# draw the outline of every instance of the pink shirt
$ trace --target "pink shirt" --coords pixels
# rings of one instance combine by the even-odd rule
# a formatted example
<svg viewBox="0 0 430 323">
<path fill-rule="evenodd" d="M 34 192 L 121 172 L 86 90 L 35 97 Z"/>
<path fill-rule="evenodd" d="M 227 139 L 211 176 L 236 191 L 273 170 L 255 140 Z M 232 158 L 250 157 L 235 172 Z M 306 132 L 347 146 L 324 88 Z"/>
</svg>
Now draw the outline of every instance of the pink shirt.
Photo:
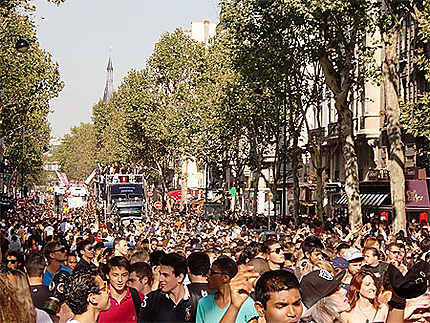
<svg viewBox="0 0 430 323">
<path fill-rule="evenodd" d="M 100 312 L 98 321 L 99 323 L 112 322 L 122 322 L 126 323 L 137 322 L 137 315 L 129 287 L 127 290 L 125 297 L 118 303 L 112 296 L 109 291 L 109 297 L 111 302 L 111 306 L 109 310 L 104 312 Z M 139 293 L 141 300 L 143 299 L 143 294 Z"/>
</svg>

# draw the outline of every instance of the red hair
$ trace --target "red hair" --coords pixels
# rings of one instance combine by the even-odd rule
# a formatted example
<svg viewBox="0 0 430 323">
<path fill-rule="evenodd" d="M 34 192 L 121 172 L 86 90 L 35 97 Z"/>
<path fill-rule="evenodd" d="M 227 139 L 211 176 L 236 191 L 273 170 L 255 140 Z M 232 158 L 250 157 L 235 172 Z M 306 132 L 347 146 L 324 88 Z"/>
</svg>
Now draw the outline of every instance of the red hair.
<svg viewBox="0 0 430 323">
<path fill-rule="evenodd" d="M 379 307 L 378 299 L 377 298 L 380 292 L 380 288 L 378 280 L 375 275 L 371 272 L 363 270 L 361 270 L 353 276 L 350 285 L 348 294 L 348 298 L 351 308 L 351 310 L 355 307 L 357 302 L 360 297 L 360 292 L 363 281 L 365 277 L 370 276 L 373 280 L 376 287 L 376 291 L 375 298 L 373 301 L 373 306 L 377 311 Z"/>
</svg>

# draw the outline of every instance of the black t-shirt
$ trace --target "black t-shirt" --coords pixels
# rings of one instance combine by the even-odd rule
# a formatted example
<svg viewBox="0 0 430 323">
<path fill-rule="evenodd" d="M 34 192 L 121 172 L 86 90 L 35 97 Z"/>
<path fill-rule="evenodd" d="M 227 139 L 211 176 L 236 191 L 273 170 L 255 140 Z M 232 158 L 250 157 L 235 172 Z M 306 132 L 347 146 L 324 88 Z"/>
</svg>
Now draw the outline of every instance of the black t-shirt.
<svg viewBox="0 0 430 323">
<path fill-rule="evenodd" d="M 216 292 L 216 290 L 210 290 L 207 283 L 191 283 L 187 285 L 190 295 L 193 306 L 192 313 L 192 318 L 193 322 L 196 320 L 197 306 L 200 299 L 208 295 Z"/>
<path fill-rule="evenodd" d="M 33 302 L 36 308 L 44 310 L 43 304 L 49 299 L 50 295 L 50 291 L 49 291 L 48 287 L 41 284 L 42 285 L 36 285 L 30 286 L 31 294 Z"/>
<path fill-rule="evenodd" d="M 160 290 L 154 291 L 145 296 L 141 303 L 141 306 L 138 317 L 138 322 L 143 322 L 147 323 L 154 322 L 192 322 L 192 315 L 193 305 L 187 287 L 185 287 L 186 291 L 185 296 L 178 304 L 174 304 L 171 298 L 166 293 L 162 293 Z"/>
<path fill-rule="evenodd" d="M 379 262 L 377 266 L 373 267 L 369 265 L 363 265 L 361 269 L 364 270 L 372 272 L 380 282 L 382 282 L 384 275 L 384 274 L 388 267 L 388 264 L 384 262 Z"/>
<path fill-rule="evenodd" d="M 98 269 L 96 265 L 92 263 L 88 263 L 85 259 L 81 258 L 79 262 L 77 264 L 74 270 L 74 272 L 82 271 L 85 272 L 90 272 Z"/>
</svg>

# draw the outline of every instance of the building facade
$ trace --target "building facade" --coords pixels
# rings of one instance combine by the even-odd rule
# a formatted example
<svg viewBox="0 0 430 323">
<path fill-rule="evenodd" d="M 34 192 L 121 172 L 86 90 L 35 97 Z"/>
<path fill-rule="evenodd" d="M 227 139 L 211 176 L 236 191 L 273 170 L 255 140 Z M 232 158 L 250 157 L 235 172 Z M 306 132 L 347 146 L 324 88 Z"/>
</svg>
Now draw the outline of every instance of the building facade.
<svg viewBox="0 0 430 323">
<path fill-rule="evenodd" d="M 389 150 L 386 129 L 387 124 L 384 84 L 378 85 L 369 81 L 362 86 L 360 91 L 354 92 L 350 107 L 353 111 L 354 131 L 358 161 L 358 172 L 360 184 L 360 196 L 365 215 L 378 214 L 382 212 L 389 213 L 391 209 L 389 172 L 387 167 Z M 338 121 L 330 91 L 327 89 L 325 103 L 319 111 L 310 111 L 307 117 L 312 128 L 311 132 L 324 137 L 323 152 L 323 162 L 330 188 L 327 192 L 329 205 L 328 212 L 339 210 L 344 212 L 347 207 L 346 197 L 342 189 L 342 184 L 345 180 L 345 166 L 342 146 L 339 135 L 341 126 Z M 415 61 L 416 49 L 422 45 L 418 40 L 418 32 L 417 23 L 409 17 L 403 21 L 398 47 L 399 51 L 399 98 L 405 101 L 414 102 L 420 92 L 428 89 L 423 75 L 419 73 Z M 403 134 L 403 142 L 405 146 L 405 172 L 406 186 L 405 191 L 407 212 L 416 216 L 421 212 L 430 210 L 426 180 L 426 171 L 417 167 L 416 139 Z M 375 59 L 381 66 L 384 58 L 384 53 L 382 49 L 377 49 L 375 53 Z M 312 173 L 312 165 L 307 165 L 308 173 Z M 420 196 L 419 200 L 424 202 L 417 203 L 416 195 Z M 369 44 L 376 39 L 372 38 L 367 40 Z"/>
</svg>

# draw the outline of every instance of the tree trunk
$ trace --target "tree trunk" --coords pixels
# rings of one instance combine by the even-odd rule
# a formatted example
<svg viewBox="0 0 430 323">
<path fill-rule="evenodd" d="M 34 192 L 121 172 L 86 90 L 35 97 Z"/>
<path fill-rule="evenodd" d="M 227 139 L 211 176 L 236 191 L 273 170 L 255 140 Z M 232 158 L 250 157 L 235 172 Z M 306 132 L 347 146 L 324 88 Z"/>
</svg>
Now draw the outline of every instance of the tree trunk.
<svg viewBox="0 0 430 323">
<path fill-rule="evenodd" d="M 297 220 L 299 216 L 300 210 L 299 197 L 300 199 L 300 189 L 298 175 L 298 165 L 299 161 L 298 156 L 299 152 L 298 143 L 298 136 L 294 135 L 292 148 L 293 150 L 291 158 L 293 183 L 293 189 L 294 199 L 293 203 L 294 205 L 293 212 L 293 216 L 295 224 L 297 225 Z"/>
<path fill-rule="evenodd" d="M 405 190 L 405 183 L 404 168 L 405 164 L 404 147 L 401 136 L 400 115 L 400 110 L 398 84 L 398 64 L 399 60 L 398 53 L 398 48 L 399 32 L 398 28 L 394 27 L 383 33 L 384 47 L 384 62 L 383 69 L 385 93 L 385 105 L 387 121 L 387 131 L 389 146 L 389 158 L 388 167 L 390 174 L 390 186 L 393 209 L 393 229 L 395 234 L 402 229 L 406 233 Z"/>
<path fill-rule="evenodd" d="M 362 219 L 361 204 L 359 192 L 358 162 L 353 133 L 353 126 L 352 111 L 346 106 L 346 102 L 340 102 L 336 101 L 336 108 L 339 114 L 340 119 L 339 120 L 342 128 L 341 137 L 343 141 L 343 149 L 345 165 L 345 191 L 348 202 L 349 223 L 352 231 L 357 225 L 362 225 Z"/>
<path fill-rule="evenodd" d="M 323 227 L 324 228 L 325 228 L 324 217 L 323 202 L 324 194 L 323 179 L 322 154 L 320 147 L 316 147 L 316 149 L 314 149 L 314 155 L 313 157 L 315 170 L 316 172 L 316 183 L 317 187 L 316 196 L 317 205 L 316 210 L 317 216 L 321 222 Z"/>
<path fill-rule="evenodd" d="M 253 214 L 254 220 L 256 219 L 258 210 L 258 194 L 259 188 L 258 188 L 260 176 L 261 176 L 261 168 L 257 168 L 255 175 L 253 186 L 254 193 L 253 202 Z"/>
<path fill-rule="evenodd" d="M 188 160 L 185 156 L 183 159 L 182 169 L 181 184 L 181 199 L 180 203 L 181 203 L 180 207 L 181 211 L 186 210 L 187 201 L 188 189 Z"/>
</svg>

